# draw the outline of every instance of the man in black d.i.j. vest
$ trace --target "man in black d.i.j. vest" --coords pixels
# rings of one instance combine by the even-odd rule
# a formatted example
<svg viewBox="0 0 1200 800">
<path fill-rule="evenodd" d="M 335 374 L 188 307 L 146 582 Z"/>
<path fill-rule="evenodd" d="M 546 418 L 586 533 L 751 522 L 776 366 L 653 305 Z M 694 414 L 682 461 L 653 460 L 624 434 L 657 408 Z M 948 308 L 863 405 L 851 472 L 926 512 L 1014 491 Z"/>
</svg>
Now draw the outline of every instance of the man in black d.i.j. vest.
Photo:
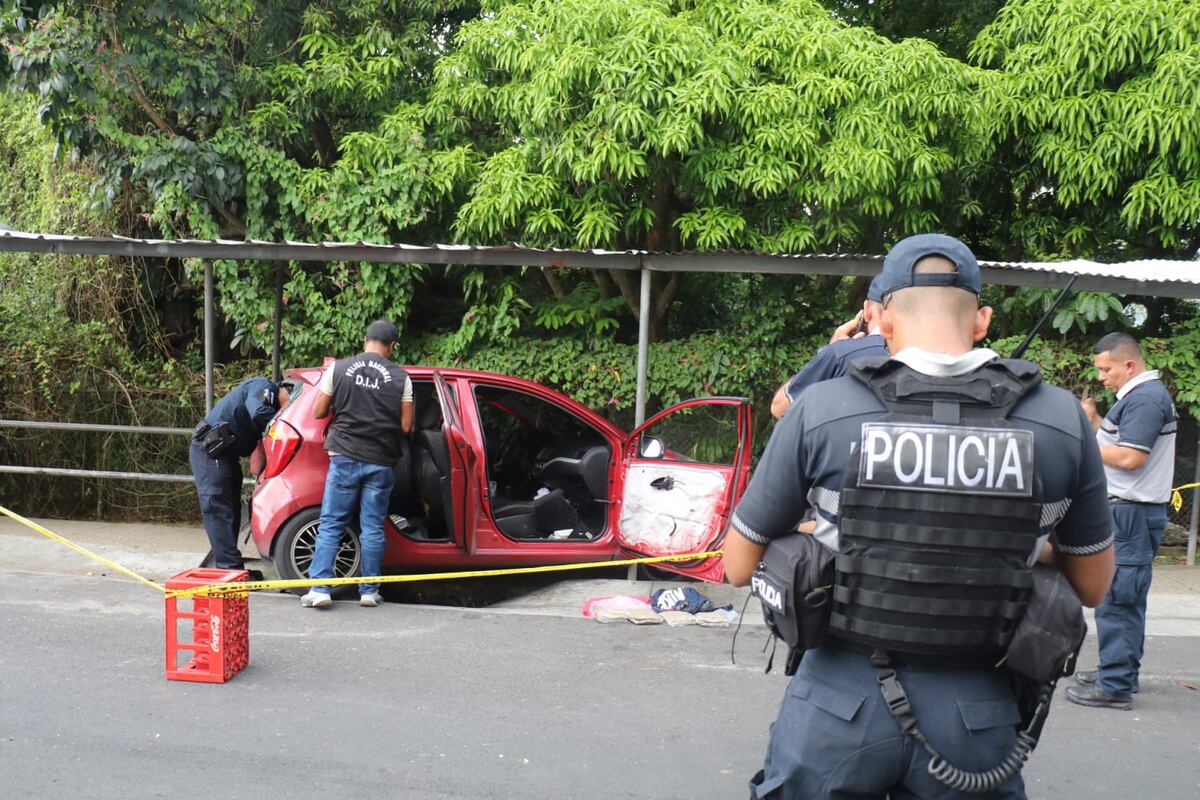
<svg viewBox="0 0 1200 800">
<path fill-rule="evenodd" d="M 390 360 L 399 332 L 394 324 L 382 319 L 368 325 L 362 354 L 334 362 L 323 375 L 312 413 L 317 420 L 333 413 L 324 445 L 330 459 L 323 498 L 317 540 L 308 576 L 314 580 L 334 577 L 334 561 L 345 529 L 358 516 L 362 575 L 379 576 L 385 542 L 383 525 L 395 478 L 394 467 L 400 455 L 401 437 L 411 431 L 413 424 L 413 389 L 407 373 Z M 305 607 L 327 608 L 333 604 L 329 587 L 316 585 L 301 600 Z M 381 602 L 378 583 L 363 583 L 359 584 L 360 604 L 372 608 Z"/>
<path fill-rule="evenodd" d="M 1025 797 L 1018 764 L 996 780 L 976 780 L 1010 758 L 1017 746 L 1018 705 L 1009 673 L 996 667 L 1030 597 L 1035 560 L 1056 565 L 1086 605 L 1102 600 L 1114 570 L 1104 472 L 1089 423 L 1071 394 L 1042 383 L 1036 364 L 999 359 L 990 349 L 971 349 L 987 332 L 992 310 L 977 303 L 982 281 L 975 257 L 963 243 L 939 234 L 904 239 L 890 251 L 878 280 L 882 304 L 878 322 L 892 357 L 863 360 L 849 374 L 805 391 L 775 429 L 733 518 L 725 544 L 725 573 L 732 583 L 746 585 L 771 541 L 793 533 L 808 504 L 817 508 L 816 542 L 838 554 L 825 644 L 807 652 L 791 682 L 772 731 L 764 768 L 750 783 L 753 798 L 900 797 L 942 798 L 968 796 L 947 784 L 943 765 L 952 763 L 959 786 L 990 784 L 979 797 Z M 904 728 L 891 709 L 898 685 L 906 695 Z"/>
</svg>

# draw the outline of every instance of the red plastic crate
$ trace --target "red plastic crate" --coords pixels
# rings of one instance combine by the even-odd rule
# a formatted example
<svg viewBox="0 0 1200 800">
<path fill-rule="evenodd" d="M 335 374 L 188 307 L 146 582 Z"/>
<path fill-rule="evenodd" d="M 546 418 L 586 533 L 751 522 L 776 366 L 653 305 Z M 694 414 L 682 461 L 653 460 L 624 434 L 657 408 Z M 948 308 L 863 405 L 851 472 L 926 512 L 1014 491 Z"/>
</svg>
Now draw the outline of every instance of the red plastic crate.
<svg viewBox="0 0 1200 800">
<path fill-rule="evenodd" d="M 165 598 L 166 626 L 166 679 L 213 683 L 222 683 L 233 677 L 249 663 L 249 608 L 247 592 L 229 594 L 178 598 L 169 596 Z M 246 570 L 191 568 L 168 579 L 165 585 L 169 591 L 215 584 L 243 582 L 249 578 Z M 180 641 L 181 627 L 186 635 L 188 623 L 191 627 L 191 641 Z"/>
</svg>

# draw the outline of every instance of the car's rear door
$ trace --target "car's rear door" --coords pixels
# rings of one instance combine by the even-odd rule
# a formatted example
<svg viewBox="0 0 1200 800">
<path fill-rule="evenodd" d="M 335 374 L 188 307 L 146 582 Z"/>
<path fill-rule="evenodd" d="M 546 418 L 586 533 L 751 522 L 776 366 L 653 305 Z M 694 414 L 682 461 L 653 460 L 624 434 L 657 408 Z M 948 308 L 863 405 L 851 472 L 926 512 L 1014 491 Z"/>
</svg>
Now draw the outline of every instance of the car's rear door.
<svg viewBox="0 0 1200 800">
<path fill-rule="evenodd" d="M 479 496 L 480 488 L 472 485 L 478 456 L 464 428 L 456 396 L 441 373 L 434 371 L 434 378 L 437 394 L 443 413 L 442 431 L 447 449 L 450 468 L 450 495 L 445 509 L 447 526 L 452 532 L 453 538 L 466 553 L 474 552 L 475 546 L 474 540 L 477 523 L 476 515 L 477 503 L 473 500 Z"/>
<path fill-rule="evenodd" d="M 633 432 L 624 443 L 620 478 L 615 485 L 613 502 L 619 504 L 615 534 L 621 548 L 629 557 L 676 555 L 704 552 L 719 547 L 736 501 L 748 482 L 751 447 L 751 408 L 746 398 L 720 397 L 688 400 L 656 415 Z M 716 583 L 723 579 L 723 562 L 719 557 L 677 562 L 659 562 L 656 567 Z"/>
</svg>

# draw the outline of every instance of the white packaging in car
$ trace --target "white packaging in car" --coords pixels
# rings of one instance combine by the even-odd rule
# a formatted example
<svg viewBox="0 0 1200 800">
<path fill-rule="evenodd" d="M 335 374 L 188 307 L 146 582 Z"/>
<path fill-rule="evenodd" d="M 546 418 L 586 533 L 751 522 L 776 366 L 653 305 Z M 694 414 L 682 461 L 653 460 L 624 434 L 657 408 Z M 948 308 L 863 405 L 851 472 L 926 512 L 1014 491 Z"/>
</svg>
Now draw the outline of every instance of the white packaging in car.
<svg viewBox="0 0 1200 800">
<path fill-rule="evenodd" d="M 639 551 L 655 555 L 669 555 L 700 551 L 709 539 L 719 501 L 725 496 L 726 476 L 716 471 L 673 464 L 669 466 L 640 464 L 630 466 L 626 478 L 620 522 L 623 543 Z M 660 488 L 651 485 L 653 481 L 668 477 L 673 480 L 659 482 Z"/>
</svg>

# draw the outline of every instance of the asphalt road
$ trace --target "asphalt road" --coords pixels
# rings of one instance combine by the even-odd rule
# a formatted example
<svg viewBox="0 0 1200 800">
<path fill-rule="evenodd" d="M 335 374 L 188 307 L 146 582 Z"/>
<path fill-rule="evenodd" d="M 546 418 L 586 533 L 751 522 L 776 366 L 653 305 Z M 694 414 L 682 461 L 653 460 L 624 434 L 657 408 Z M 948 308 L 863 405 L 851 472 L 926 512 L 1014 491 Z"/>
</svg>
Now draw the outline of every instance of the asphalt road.
<svg viewBox="0 0 1200 800">
<path fill-rule="evenodd" d="M 746 625 L 738 639 L 738 666 L 729 664 L 731 630 L 601 625 L 580 618 L 392 604 L 374 610 L 340 603 L 331 612 L 301 610 L 293 597 L 263 594 L 252 599 L 251 665 L 225 686 L 164 681 L 162 601 L 152 590 L 113 578 L 38 574 L 0 569 L 0 795 L 17 798 L 312 797 L 327 793 L 359 798 L 744 798 L 746 778 L 758 767 L 785 678 L 761 673 L 763 628 Z M 1142 693 L 1133 712 L 1086 710 L 1058 701 L 1043 743 L 1026 772 L 1031 798 L 1200 797 L 1200 693 L 1181 684 L 1200 685 L 1200 638 L 1173 636 L 1150 639 Z"/>
<path fill-rule="evenodd" d="M 163 676 L 163 608 L 156 591 L 113 575 L 48 540 L 0 520 L 0 799 L 236 798 L 341 796 L 360 798 L 745 798 L 746 779 L 759 767 L 786 677 L 763 674 L 765 633 L 752 611 L 738 638 L 738 664 L 730 664 L 732 630 L 601 625 L 578 616 L 587 596 L 649 592 L 650 585 L 595 579 L 530 584 L 529 593 L 492 608 L 467 609 L 390 603 L 374 610 L 340 602 L 331 612 L 301 609 L 293 595 L 261 594 L 251 600 L 251 665 L 225 686 L 167 682 Z M 1200 794 L 1200 688 L 1200 647 L 1200 568 L 1156 569 L 1142 691 L 1132 712 L 1080 709 L 1058 698 L 1040 747 L 1025 771 L 1030 798 L 1199 798 Z M 194 562 L 205 541 L 198 529 L 52 521 L 52 529 L 159 580 Z M 732 587 L 701 587 L 719 602 L 741 602 Z M 1081 664 L 1094 662 L 1095 640 L 1088 640 Z"/>
</svg>

